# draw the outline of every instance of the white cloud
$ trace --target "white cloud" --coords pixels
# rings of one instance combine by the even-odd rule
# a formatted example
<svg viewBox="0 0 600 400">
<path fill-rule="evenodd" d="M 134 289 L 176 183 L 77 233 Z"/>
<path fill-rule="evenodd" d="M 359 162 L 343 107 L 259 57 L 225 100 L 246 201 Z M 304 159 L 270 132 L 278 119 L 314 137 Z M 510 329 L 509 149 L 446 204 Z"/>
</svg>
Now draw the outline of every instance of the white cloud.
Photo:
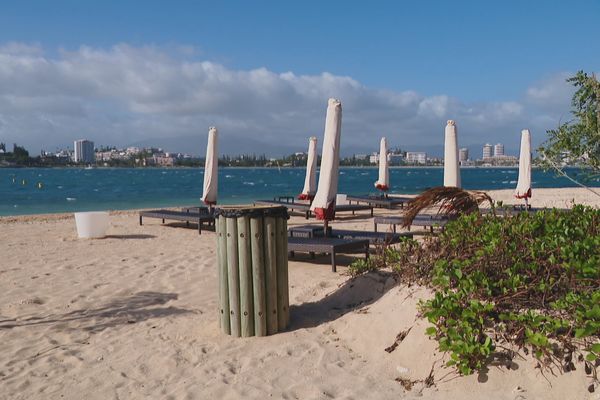
<svg viewBox="0 0 600 400">
<path fill-rule="evenodd" d="M 401 92 L 367 87 L 350 77 L 334 75 L 326 72 L 316 75 L 298 75 L 292 72 L 276 73 L 265 68 L 250 70 L 234 70 L 208 60 L 198 60 L 199 54 L 195 49 L 182 46 L 170 49 L 150 46 L 137 47 L 121 44 L 106 50 L 84 46 L 74 51 L 60 50 L 52 57 L 46 55 L 41 47 L 9 42 L 0 49 L 0 141 L 22 143 L 35 152 L 41 147 L 49 149 L 68 145 L 76 138 L 87 137 L 99 144 L 122 145 L 157 138 L 168 140 L 180 137 L 198 137 L 194 148 L 178 149 L 200 154 L 209 124 L 219 126 L 224 147 L 233 152 L 303 149 L 309 135 L 322 135 L 327 97 L 341 98 L 343 105 L 343 147 L 346 152 L 376 150 L 379 136 L 386 135 L 392 146 L 440 146 L 446 119 L 456 119 L 459 126 L 459 140 L 466 145 L 500 140 L 510 136 L 517 147 L 520 129 L 528 127 L 542 133 L 553 119 L 558 120 L 555 99 L 569 97 L 571 92 L 560 83 L 564 75 L 547 78 L 527 89 L 523 100 L 466 104 L 450 94 L 423 96 L 411 90 Z"/>
<path fill-rule="evenodd" d="M 574 90 L 573 86 L 565 80 L 574 74 L 567 72 L 562 72 L 544 78 L 528 88 L 526 92 L 526 100 L 531 103 L 541 108 L 553 110 L 558 109 L 563 110 L 567 110 Z"/>
</svg>

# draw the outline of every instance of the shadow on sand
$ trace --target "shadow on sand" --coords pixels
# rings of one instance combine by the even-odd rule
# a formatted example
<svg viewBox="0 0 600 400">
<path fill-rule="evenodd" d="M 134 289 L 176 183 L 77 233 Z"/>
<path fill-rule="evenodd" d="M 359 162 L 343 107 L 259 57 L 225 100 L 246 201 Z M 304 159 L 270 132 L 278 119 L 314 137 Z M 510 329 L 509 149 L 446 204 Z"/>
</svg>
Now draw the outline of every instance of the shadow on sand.
<svg viewBox="0 0 600 400">
<path fill-rule="evenodd" d="M 139 322 L 151 319 L 180 315 L 194 312 L 194 311 L 173 307 L 158 307 L 178 298 L 178 294 L 172 293 L 146 292 L 139 292 L 128 297 L 117 299 L 98 308 L 81 309 L 60 315 L 49 315 L 41 317 L 34 317 L 18 320 L 5 320 L 0 322 L 0 330 L 39 325 L 53 325 L 58 329 L 74 328 L 94 332 L 98 332 L 108 328 Z"/>
<path fill-rule="evenodd" d="M 106 239 L 149 239 L 156 238 L 156 236 L 155 235 L 145 234 L 128 234 L 126 235 L 108 235 L 103 238 Z"/>
<path fill-rule="evenodd" d="M 291 323 L 288 329 L 290 331 L 306 328 L 314 327 L 337 319 L 349 312 L 363 309 L 376 301 L 397 284 L 393 273 L 381 271 L 375 271 L 346 281 L 334 292 L 315 302 L 305 303 L 298 305 L 290 305 L 290 311 Z"/>
</svg>

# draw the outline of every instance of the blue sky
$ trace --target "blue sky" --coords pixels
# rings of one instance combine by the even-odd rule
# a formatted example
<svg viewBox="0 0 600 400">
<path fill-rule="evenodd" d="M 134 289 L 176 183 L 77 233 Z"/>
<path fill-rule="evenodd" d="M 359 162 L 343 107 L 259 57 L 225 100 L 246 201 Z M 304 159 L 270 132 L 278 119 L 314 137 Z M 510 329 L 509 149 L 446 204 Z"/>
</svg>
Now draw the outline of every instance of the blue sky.
<svg viewBox="0 0 600 400">
<path fill-rule="evenodd" d="M 597 40 L 600 35 L 600 1 L 519 1 L 325 2 L 225 1 L 221 2 L 169 1 L 120 2 L 116 1 L 19 1 L 2 7 L 0 14 L 0 44 L 12 58 L 32 51 L 13 50 L 20 45 L 37 48 L 35 56 L 59 67 L 84 48 L 114 57 L 127 53 L 130 62 L 123 62 L 123 68 L 141 66 L 146 56 L 159 68 L 161 58 L 167 65 L 210 62 L 233 74 L 264 69 L 276 77 L 289 71 L 296 77 L 320 77 L 326 72 L 339 79 L 347 77 L 370 93 L 389 92 L 392 97 L 410 92 L 418 95 L 420 104 L 428 104 L 445 95 L 462 108 L 456 114 L 474 116 L 474 108 L 490 110 L 500 103 L 521 107 L 514 127 L 529 120 L 545 120 L 534 127 L 540 130 L 552 128 L 551 119 L 558 121 L 568 109 L 568 89 L 552 87 L 560 84 L 568 74 L 578 70 L 597 71 L 600 61 Z M 129 111 L 131 120 L 144 111 L 131 106 L 131 100 L 122 93 L 93 95 L 62 93 L 57 89 L 51 93 L 67 100 L 90 102 L 85 114 L 87 121 L 97 123 L 102 111 L 107 118 L 111 110 Z M 489 126 L 466 127 L 465 145 L 477 145 L 481 142 L 501 140 L 510 123 L 488 119 Z M 24 142 L 40 134 L 45 128 L 22 123 L 0 110 L 0 139 L 21 129 Z M 540 104 L 541 97 L 529 98 L 536 89 L 541 93 L 559 93 L 565 98 Z M 225 122 L 226 110 L 212 110 L 206 122 Z M 437 114 L 443 131 L 443 118 L 457 118 L 460 133 L 461 122 L 448 107 Z M 229 125 L 238 127 L 237 135 L 243 136 L 247 120 L 241 117 Z M 193 135 L 192 127 L 177 127 L 177 136 Z M 434 134 L 423 134 L 424 145 L 437 145 Z M 36 97 L 30 90 L 22 87 L 14 90 L 20 96 Z M 347 91 L 331 88 L 330 95 L 343 98 Z M 411 135 L 419 135 L 416 122 L 405 129 Z M 131 132 L 132 143 L 146 139 L 138 132 Z M 404 141 L 401 133 L 376 132 L 395 136 L 399 145 Z M 476 136 L 483 130 L 489 133 L 489 140 L 478 140 Z M 90 133 L 99 143 L 104 139 L 100 130 Z M 267 129 L 282 130 L 286 124 L 276 122 Z M 148 133 L 147 140 L 160 137 L 162 131 Z M 170 110 L 166 119 L 182 113 L 178 110 Z M 97 79 L 102 80 L 102 69 L 96 64 Z M 14 96 L 13 92 L 0 88 L 0 98 L 3 94 Z M 270 90 L 268 86 L 255 87 L 255 91 Z M 392 129 L 392 121 L 378 130 Z M 362 126 L 349 127 L 357 135 Z M 126 46 L 127 51 L 117 51 L 114 46 Z M 299 106 L 290 102 L 288 113 Z M 424 130 L 434 128 L 423 120 Z M 6 81 L 15 81 L 16 70 Z M 56 135 L 56 144 L 67 136 Z M 359 147 L 355 139 L 348 148 Z M 123 110 L 117 103 L 130 104 Z M 115 130 L 115 125 L 107 125 L 106 130 Z M 39 72 L 48 79 L 48 70 Z M 292 117 L 288 124 L 298 125 Z M 20 103 L 11 96 L 11 104 Z M 108 132 L 105 140 L 114 140 Z M 143 54 L 149 47 L 152 54 Z"/>
</svg>

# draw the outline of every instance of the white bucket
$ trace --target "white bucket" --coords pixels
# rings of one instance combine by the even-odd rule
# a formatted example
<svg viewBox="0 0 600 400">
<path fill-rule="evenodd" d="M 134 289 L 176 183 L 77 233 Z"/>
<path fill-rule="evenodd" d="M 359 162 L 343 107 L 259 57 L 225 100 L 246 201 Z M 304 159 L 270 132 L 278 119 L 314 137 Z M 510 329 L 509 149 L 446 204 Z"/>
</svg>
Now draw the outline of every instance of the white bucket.
<svg viewBox="0 0 600 400">
<path fill-rule="evenodd" d="M 100 238 L 104 237 L 109 226 L 109 212 L 100 211 L 98 212 L 81 212 L 75 213 L 74 212 L 78 236 L 80 238 Z"/>
</svg>

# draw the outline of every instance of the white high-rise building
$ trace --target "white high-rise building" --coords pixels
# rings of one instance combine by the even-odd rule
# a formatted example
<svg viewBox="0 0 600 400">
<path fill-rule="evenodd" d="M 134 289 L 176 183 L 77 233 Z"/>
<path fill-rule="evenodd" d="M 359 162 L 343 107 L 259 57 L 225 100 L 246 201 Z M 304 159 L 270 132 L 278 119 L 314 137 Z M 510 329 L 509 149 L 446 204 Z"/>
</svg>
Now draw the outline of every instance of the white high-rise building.
<svg viewBox="0 0 600 400">
<path fill-rule="evenodd" d="M 468 161 L 469 156 L 469 152 L 467 148 L 460 148 L 459 151 L 459 162 L 463 163 Z"/>
<path fill-rule="evenodd" d="M 491 144 L 487 143 L 483 146 L 483 152 L 482 157 L 483 159 L 487 159 L 492 157 L 492 152 L 493 148 Z"/>
<path fill-rule="evenodd" d="M 499 143 L 494 146 L 494 157 L 499 157 L 504 156 L 504 145 L 500 143 Z"/>
<path fill-rule="evenodd" d="M 95 158 L 94 151 L 94 143 L 91 141 L 82 139 L 74 141 L 74 162 L 79 163 L 90 163 L 94 162 Z"/>
</svg>

